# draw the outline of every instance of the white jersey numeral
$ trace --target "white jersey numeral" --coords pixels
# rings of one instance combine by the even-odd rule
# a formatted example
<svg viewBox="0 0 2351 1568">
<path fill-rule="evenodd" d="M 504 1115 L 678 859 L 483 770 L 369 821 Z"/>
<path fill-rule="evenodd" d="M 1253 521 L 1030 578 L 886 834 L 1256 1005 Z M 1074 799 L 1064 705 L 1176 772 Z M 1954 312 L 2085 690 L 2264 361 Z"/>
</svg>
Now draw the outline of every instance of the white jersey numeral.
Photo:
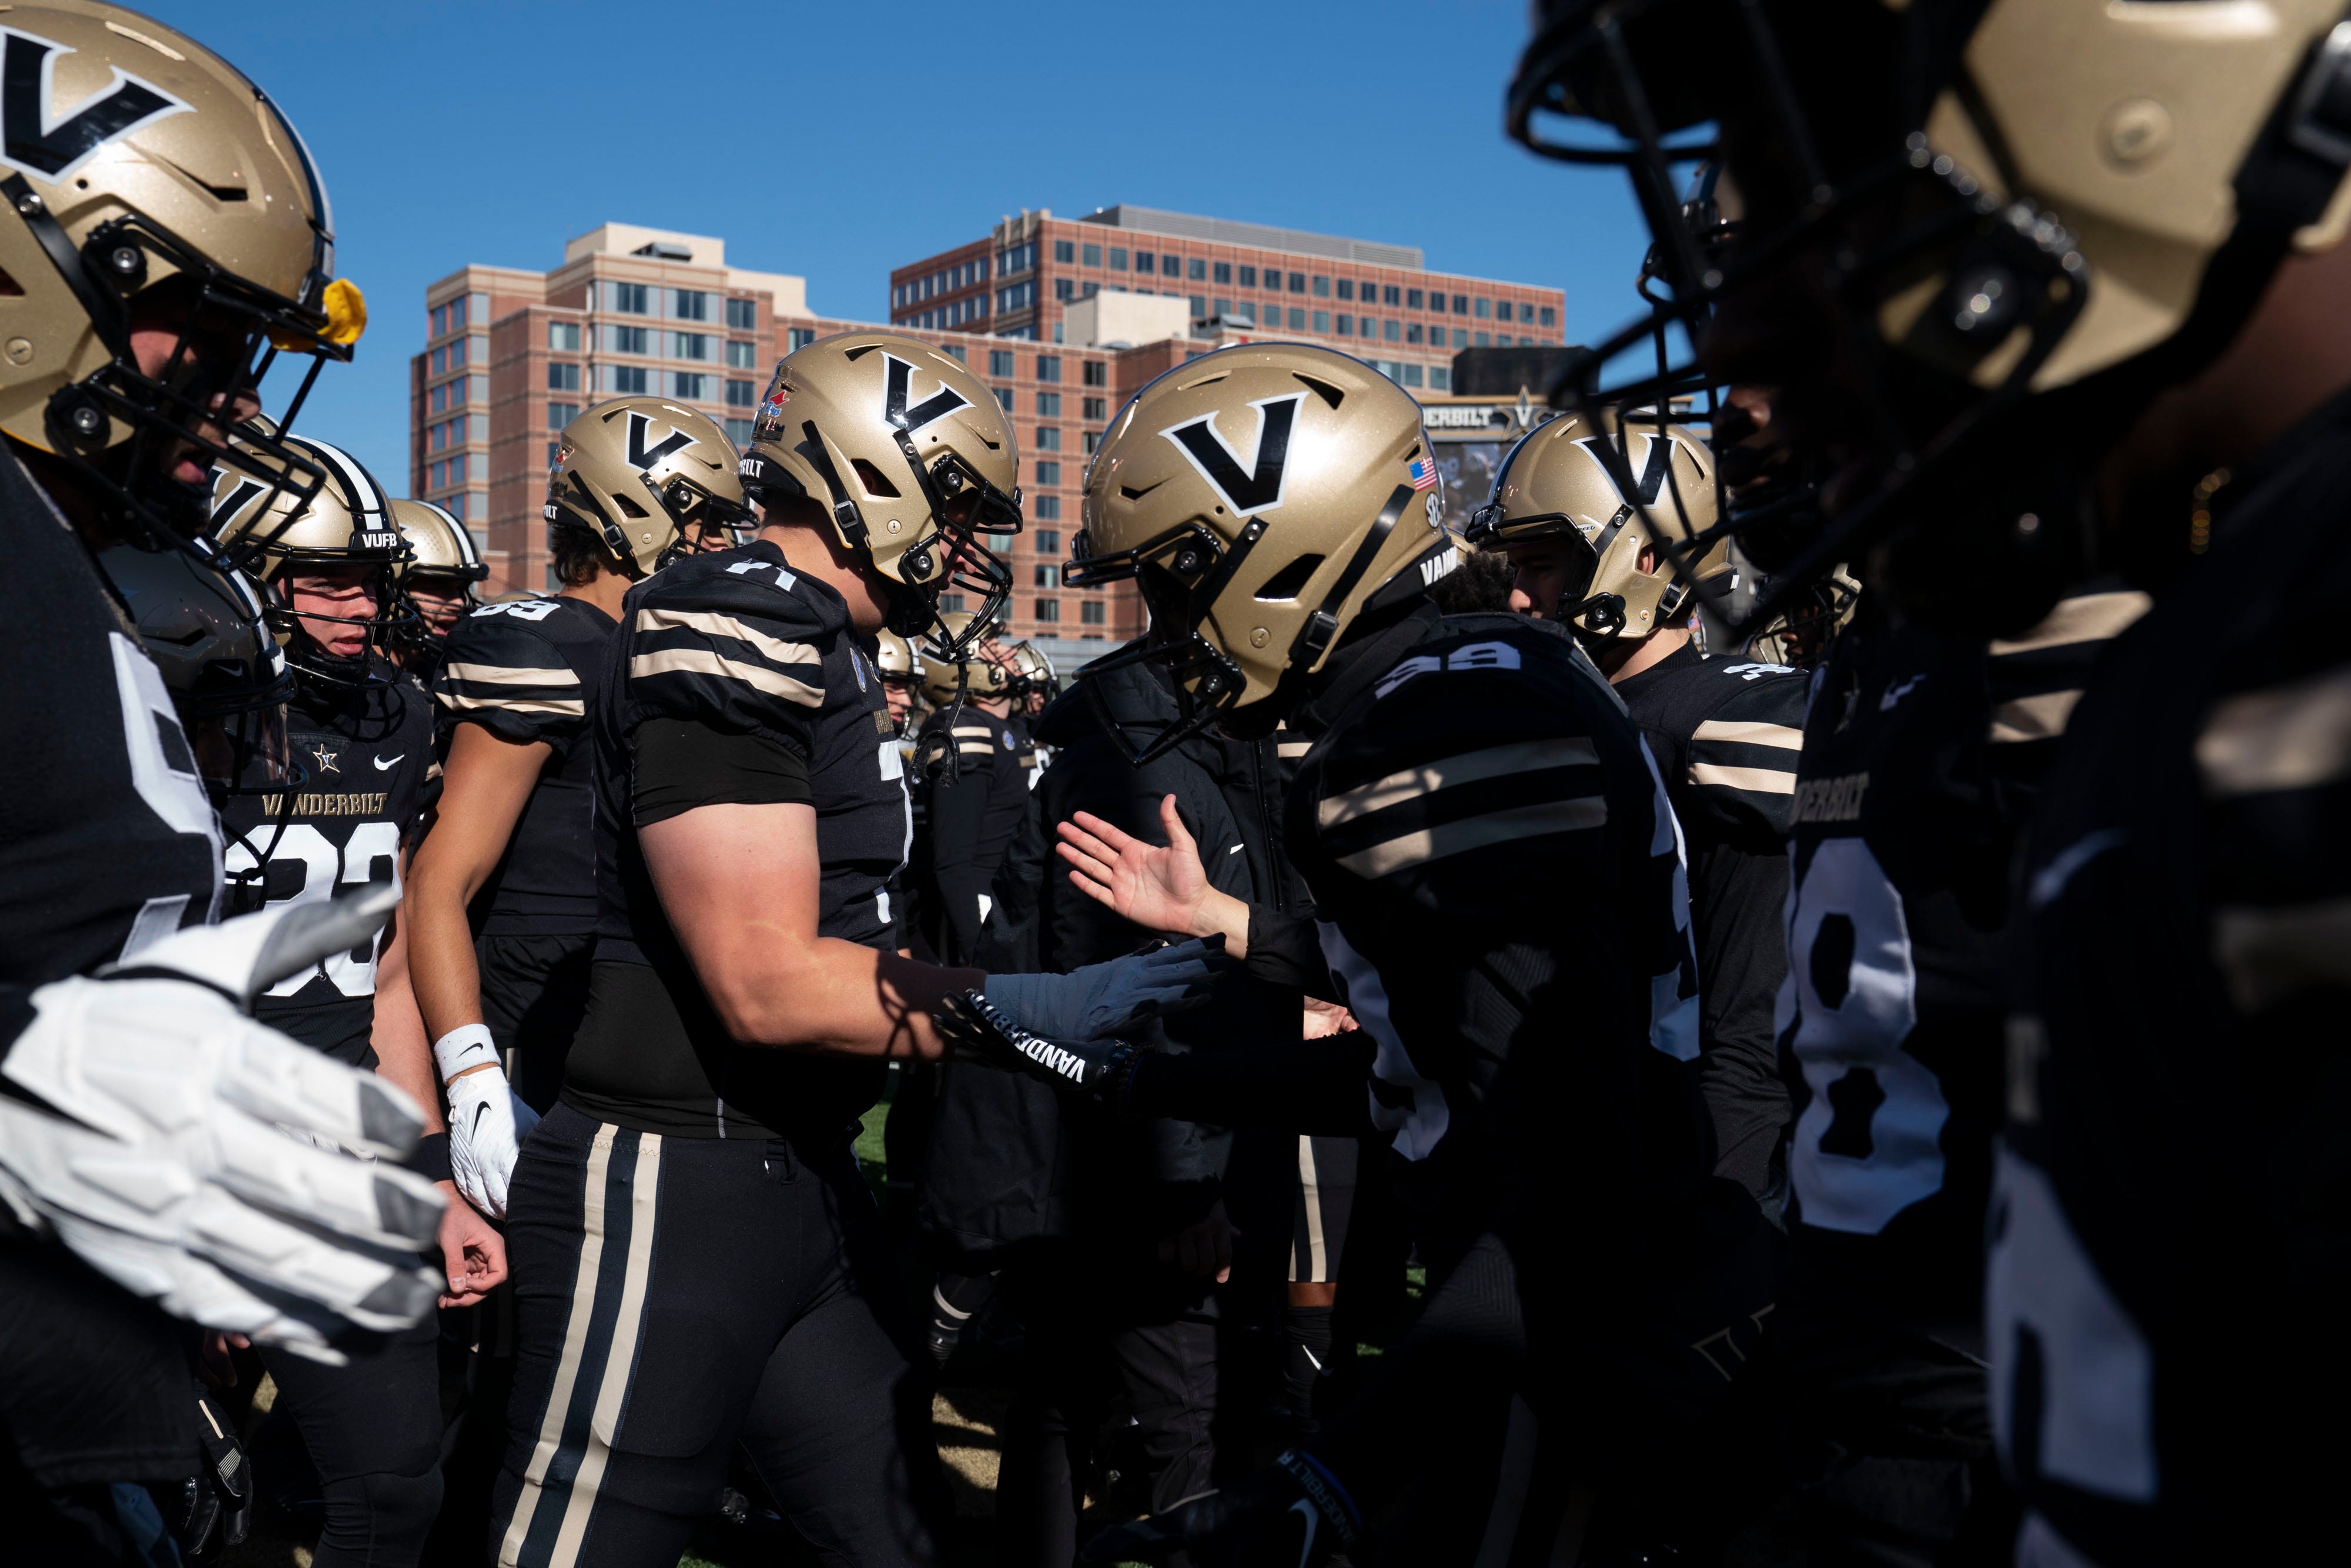
<svg viewBox="0 0 2351 1568">
<path fill-rule="evenodd" d="M 399 831 L 393 822 L 371 821 L 356 824 L 340 851 L 310 822 L 289 823 L 269 848 L 271 864 L 295 863 L 302 867 L 298 889 L 271 904 L 294 904 L 325 902 L 340 888 L 369 883 L 374 862 L 382 858 L 392 863 L 393 883 L 398 885 Z M 330 955 L 317 967 L 282 978 L 266 994 L 277 997 L 293 996 L 316 976 L 321 974 L 346 997 L 363 998 L 374 994 L 377 949 L 372 940 L 365 946 Z M 228 870 L 240 874 L 259 869 L 254 849 L 242 839 L 228 848 Z M 267 827 L 256 830 L 255 837 L 267 834 Z"/>
<path fill-rule="evenodd" d="M 144 804 L 173 832 L 205 840 L 211 854 L 213 893 L 205 918 L 208 923 L 218 918 L 224 868 L 224 841 L 203 781 L 193 768 L 193 756 L 158 668 L 136 644 L 120 632 L 109 632 L 126 749 L 133 786 Z M 164 933 L 135 927 L 130 942 L 136 946 Z M 142 918 L 141 928 L 153 924 Z"/>
<path fill-rule="evenodd" d="M 1775 1031 L 1783 1040 L 1793 1025 L 1792 1046 L 1811 1095 L 1793 1132 L 1790 1173 L 1805 1223 L 1839 1231 L 1876 1235 L 1905 1208 L 1941 1189 L 1945 1174 L 1938 1137 L 1950 1112 L 1935 1074 L 1903 1049 L 1917 1021 L 1917 976 L 1901 898 L 1863 839 L 1849 837 L 1823 841 L 1789 896 L 1785 926 L 1790 969 L 1780 993 Z"/>
</svg>

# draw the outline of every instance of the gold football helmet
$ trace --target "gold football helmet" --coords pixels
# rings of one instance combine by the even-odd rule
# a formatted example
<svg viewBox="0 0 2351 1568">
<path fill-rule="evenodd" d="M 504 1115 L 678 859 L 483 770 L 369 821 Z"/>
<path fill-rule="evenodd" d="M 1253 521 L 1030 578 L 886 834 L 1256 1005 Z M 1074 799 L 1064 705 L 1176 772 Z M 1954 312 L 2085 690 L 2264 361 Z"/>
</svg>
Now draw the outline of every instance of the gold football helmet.
<svg viewBox="0 0 2351 1568">
<path fill-rule="evenodd" d="M 893 632 L 884 631 L 878 634 L 878 651 L 876 664 L 883 681 L 888 685 L 920 685 L 924 678 L 924 661 L 910 639 Z"/>
<path fill-rule="evenodd" d="M 299 675 L 336 685 L 378 685 L 388 679 L 373 655 L 386 652 L 392 633 L 408 617 L 397 591 L 398 574 L 413 554 L 392 514 L 390 499 L 371 475 L 346 452 L 308 437 L 281 437 L 293 463 L 326 476 L 315 493 L 273 479 L 257 453 L 246 460 L 265 469 L 260 476 L 225 467 L 215 477 L 212 533 L 223 557 L 262 584 L 266 621 Z M 295 574 L 351 568 L 373 601 L 366 615 L 309 613 L 295 615 L 287 579 Z M 363 628 L 363 644 L 358 654 L 333 654 L 303 628 L 304 620 Z"/>
<path fill-rule="evenodd" d="M 1504 458 L 1489 501 L 1473 512 L 1466 534 L 1472 546 L 1494 551 L 1530 539 L 1573 537 L 1588 549 L 1592 562 L 1580 603 L 1562 602 L 1559 618 L 1590 639 L 1644 638 L 1688 607 L 1689 582 L 1706 580 L 1729 570 L 1729 540 L 1719 534 L 1681 562 L 1687 578 L 1679 580 L 1656 544 L 1657 533 L 1677 548 L 1713 529 L 1719 512 L 1713 458 L 1708 444 L 1692 432 L 1636 412 L 1595 424 L 1581 413 L 1552 419 L 1522 437 Z M 1630 496 L 1620 482 L 1631 478 Z"/>
<path fill-rule="evenodd" d="M 448 510 L 430 501 L 395 497 L 391 503 L 391 514 L 411 552 L 400 573 L 400 589 L 408 616 L 401 638 L 405 649 L 417 650 L 438 644 L 455 621 L 479 604 L 475 588 L 489 574 L 476 549 L 470 531 Z"/>
<path fill-rule="evenodd" d="M 962 697 L 991 701 L 1009 695 L 1015 678 L 995 642 L 1002 631 L 1001 622 L 975 612 L 947 612 L 941 616 L 938 633 L 921 647 L 921 690 L 931 704 L 943 706 Z"/>
<path fill-rule="evenodd" d="M 544 515 L 549 528 L 577 528 L 594 533 L 621 569 L 638 578 L 650 575 L 680 551 L 708 548 L 707 534 L 721 532 L 737 543 L 754 528 L 732 444 L 714 421 L 688 407 L 660 398 L 632 395 L 593 406 L 569 422 L 559 436 L 558 461 L 550 470 Z"/>
<path fill-rule="evenodd" d="M 993 392 L 961 362 L 925 342 L 887 331 L 862 330 L 836 334 L 808 344 L 778 363 L 741 466 L 753 492 L 809 497 L 826 510 L 843 544 L 901 589 L 893 625 L 909 635 L 937 634 L 940 594 L 955 591 L 981 597 L 976 626 L 995 621 L 1010 597 L 1011 570 L 979 536 L 1017 534 L 1021 525 L 1018 450 L 1012 429 Z"/>
<path fill-rule="evenodd" d="M 1022 699 L 1035 698 L 1040 708 L 1059 695 L 1061 686 L 1050 657 L 1030 642 L 1025 640 L 1011 646 L 1009 655 L 1016 697 Z"/>
<path fill-rule="evenodd" d="M 1140 762 L 1163 754 L 1222 715 L 1235 733 L 1270 732 L 1286 704 L 1275 701 L 1318 668 L 1357 614 L 1417 594 L 1452 565 L 1455 545 L 1438 519 L 1429 450 L 1418 403 L 1364 362 L 1330 350 L 1301 344 L 1255 344 L 1221 350 L 1160 374 L 1118 413 L 1086 474 L 1082 526 L 1064 580 L 1080 586 L 1134 577 L 1152 614 L 1148 639 L 1095 663 L 1097 668 L 1149 657 L 1172 666 L 1187 715 L 1132 754 Z"/>
<path fill-rule="evenodd" d="M 351 284 L 331 280 L 334 230 L 323 185 L 304 145 L 277 106 L 237 70 L 182 33 L 120 6 L 57 1 L 10 8 L 0 39 L 0 81 L 6 83 L 8 133 L 0 188 L 9 216 L 0 223 L 0 336 L 7 368 L 0 382 L 0 431 L 23 444 L 71 460 L 147 523 L 191 534 L 202 514 L 200 487 L 170 484 L 162 472 L 192 442 L 201 460 L 271 474 L 273 481 L 314 489 L 325 477 L 294 461 L 272 429 L 239 430 L 240 451 L 225 444 L 233 412 L 280 350 L 322 361 L 347 360 L 365 323 L 364 304 Z M 173 333 L 168 355 L 142 364 L 133 331 Z"/>
</svg>

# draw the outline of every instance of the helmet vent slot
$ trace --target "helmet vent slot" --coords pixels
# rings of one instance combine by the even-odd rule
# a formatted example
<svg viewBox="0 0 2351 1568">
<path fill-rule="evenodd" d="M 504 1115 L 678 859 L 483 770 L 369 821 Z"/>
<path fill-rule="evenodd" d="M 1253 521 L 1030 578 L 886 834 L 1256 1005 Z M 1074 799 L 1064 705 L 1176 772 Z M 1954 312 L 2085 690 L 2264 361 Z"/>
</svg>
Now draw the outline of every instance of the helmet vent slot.
<svg viewBox="0 0 2351 1568">
<path fill-rule="evenodd" d="M 647 517 L 651 515 L 642 507 L 624 494 L 615 494 L 613 498 L 625 517 L 641 519 Z"/>
<path fill-rule="evenodd" d="M 901 495 L 899 489 L 887 479 L 873 464 L 862 457 L 852 460 L 852 467 L 861 485 L 868 496 L 882 498 L 898 498 Z"/>
<path fill-rule="evenodd" d="M 1332 384 L 1303 374 L 1294 373 L 1295 379 L 1313 392 L 1324 401 L 1329 407 L 1334 410 L 1339 408 L 1345 396 L 1344 391 Z"/>
<path fill-rule="evenodd" d="M 20 284 L 4 269 L 0 269 L 0 297 L 21 297 L 24 291 Z"/>
<path fill-rule="evenodd" d="M 1123 498 L 1129 501 L 1140 500 L 1166 481 L 1163 479 L 1139 488 L 1122 485 L 1119 490 Z"/>
<path fill-rule="evenodd" d="M 1327 557 L 1315 553 L 1295 557 L 1256 591 L 1254 598 L 1260 601 L 1284 601 L 1296 600 Z"/>
</svg>

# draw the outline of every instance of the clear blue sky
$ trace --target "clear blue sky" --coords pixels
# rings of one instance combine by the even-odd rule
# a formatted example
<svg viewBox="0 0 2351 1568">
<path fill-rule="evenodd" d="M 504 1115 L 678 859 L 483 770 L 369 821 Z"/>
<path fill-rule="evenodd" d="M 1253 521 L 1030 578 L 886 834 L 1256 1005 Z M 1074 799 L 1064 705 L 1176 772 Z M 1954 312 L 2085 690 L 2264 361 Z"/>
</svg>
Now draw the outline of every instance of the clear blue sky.
<svg viewBox="0 0 2351 1568">
<path fill-rule="evenodd" d="M 725 236 L 734 264 L 807 277 L 810 307 L 828 315 L 884 319 L 888 268 L 969 238 L 1023 205 L 1072 214 L 1123 202 L 1423 246 L 1431 266 L 1564 288 L 1567 340 L 1588 340 L 1633 314 L 1632 277 L 1646 243 L 1622 174 L 1542 163 L 1500 134 L 1500 96 L 1523 39 L 1525 5 L 1508 0 L 1433 6 L 1370 0 L 1341 5 L 1196 3 L 1170 7 L 1061 4 L 703 4 L 163 3 L 147 7 L 236 63 L 283 103 L 322 166 L 337 212 L 340 271 L 366 290 L 373 320 L 355 364 L 325 375 L 301 428 L 351 448 L 396 492 L 405 487 L 405 362 L 423 338 L 423 287 L 467 261 L 543 268 L 559 260 L 563 239 L 611 219 Z"/>
</svg>

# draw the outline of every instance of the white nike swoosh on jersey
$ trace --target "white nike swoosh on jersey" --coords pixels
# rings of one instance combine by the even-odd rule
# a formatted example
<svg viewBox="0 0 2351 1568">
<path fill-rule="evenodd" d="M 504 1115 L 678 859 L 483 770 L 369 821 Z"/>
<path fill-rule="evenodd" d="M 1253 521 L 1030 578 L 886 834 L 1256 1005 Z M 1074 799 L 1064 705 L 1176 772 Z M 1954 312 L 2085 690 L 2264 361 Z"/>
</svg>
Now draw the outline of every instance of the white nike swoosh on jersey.
<svg viewBox="0 0 2351 1568">
<path fill-rule="evenodd" d="M 403 753 L 388 759 L 380 758 L 373 759 L 373 765 L 377 771 L 386 770 L 403 760 L 405 754 Z"/>
<path fill-rule="evenodd" d="M 1319 1511 L 1309 1500 L 1301 1497 L 1287 1511 L 1301 1514 L 1305 1521 L 1305 1528 L 1298 1559 L 1299 1568 L 1305 1568 L 1310 1559 L 1319 1523 Z"/>
</svg>

